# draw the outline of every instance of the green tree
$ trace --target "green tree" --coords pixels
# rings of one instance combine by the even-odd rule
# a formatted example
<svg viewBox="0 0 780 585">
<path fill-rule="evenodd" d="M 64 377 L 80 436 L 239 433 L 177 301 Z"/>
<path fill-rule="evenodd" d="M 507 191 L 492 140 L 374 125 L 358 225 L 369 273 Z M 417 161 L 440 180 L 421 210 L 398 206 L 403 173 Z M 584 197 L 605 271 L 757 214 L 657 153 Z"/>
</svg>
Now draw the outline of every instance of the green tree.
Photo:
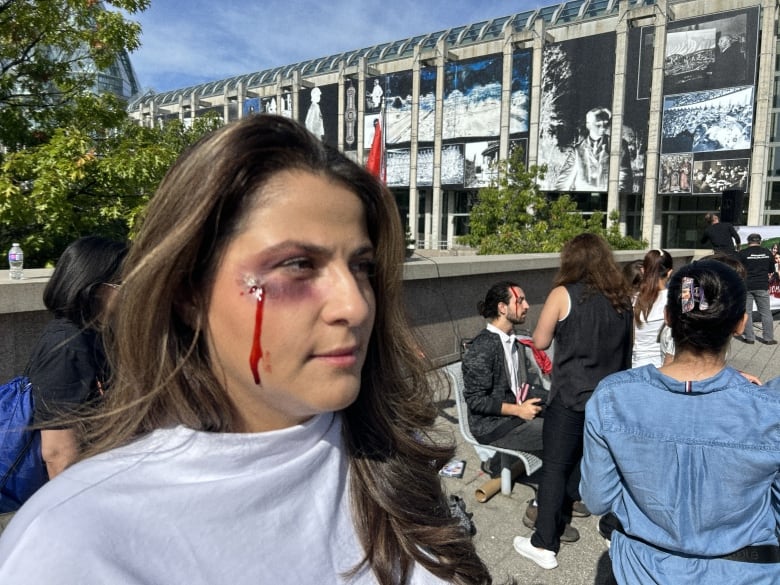
<svg viewBox="0 0 780 585">
<path fill-rule="evenodd" d="M 127 238 L 145 205 L 167 170 L 185 147 L 220 125 L 222 120 L 213 115 L 197 118 L 190 129 L 175 120 L 160 128 L 141 127 L 127 117 L 122 103 L 112 96 L 82 95 L 66 106 L 78 123 L 55 129 L 47 142 L 8 154 L 0 166 L 0 241 L 4 244 L 19 240 L 25 250 L 25 266 L 40 267 L 54 262 L 66 245 L 84 234 L 99 234 L 118 239 Z"/>
<path fill-rule="evenodd" d="M 558 252 L 566 241 L 580 233 L 587 232 L 596 233 L 605 237 L 614 249 L 640 249 L 646 246 L 645 242 L 620 234 L 617 211 L 610 214 L 610 226 L 606 229 L 604 213 L 596 212 L 586 218 L 577 208 L 576 202 L 565 194 L 551 201 L 540 190 L 538 185 L 547 170 L 542 166 L 525 167 L 522 149 L 515 148 L 509 158 L 498 162 L 498 181 L 479 191 L 477 201 L 470 213 L 470 234 L 460 237 L 458 242 L 475 248 L 478 254 L 494 254 Z"/>
<path fill-rule="evenodd" d="M 105 9 L 106 4 L 131 15 L 148 7 L 148 0 L 0 0 L 0 142 L 6 150 L 16 150 L 45 142 L 57 128 L 69 124 L 72 110 L 63 107 L 84 93 L 94 89 L 97 72 L 115 65 L 120 58 L 139 47 L 140 25 L 127 19 L 118 11 Z"/>
</svg>

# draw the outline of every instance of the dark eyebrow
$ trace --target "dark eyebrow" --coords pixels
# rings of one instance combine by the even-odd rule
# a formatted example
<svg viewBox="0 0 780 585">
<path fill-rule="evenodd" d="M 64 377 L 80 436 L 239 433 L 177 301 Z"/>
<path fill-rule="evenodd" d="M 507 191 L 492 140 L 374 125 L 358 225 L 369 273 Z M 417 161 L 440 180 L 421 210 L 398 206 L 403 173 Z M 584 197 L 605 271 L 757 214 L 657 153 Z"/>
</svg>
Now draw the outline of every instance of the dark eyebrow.
<svg viewBox="0 0 780 585">
<path fill-rule="evenodd" d="M 287 240 L 271 246 L 266 249 L 264 253 L 269 254 L 297 250 L 313 255 L 326 256 L 330 254 L 329 249 L 323 246 L 316 245 L 309 242 L 305 242 L 294 240 Z M 351 255 L 358 256 L 368 254 L 372 254 L 375 252 L 373 244 L 367 244 L 356 249 Z"/>
</svg>

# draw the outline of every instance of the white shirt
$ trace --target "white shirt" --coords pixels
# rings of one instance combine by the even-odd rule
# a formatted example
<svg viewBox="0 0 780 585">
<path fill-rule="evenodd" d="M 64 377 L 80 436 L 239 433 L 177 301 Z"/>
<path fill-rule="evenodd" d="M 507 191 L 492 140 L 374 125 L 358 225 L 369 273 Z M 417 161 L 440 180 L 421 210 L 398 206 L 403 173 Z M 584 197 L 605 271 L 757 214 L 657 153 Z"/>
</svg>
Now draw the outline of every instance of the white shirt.
<svg viewBox="0 0 780 585">
<path fill-rule="evenodd" d="M 518 369 L 519 365 L 519 356 L 515 334 L 507 334 L 492 324 L 488 323 L 486 327 L 488 330 L 499 335 L 501 339 L 505 357 L 505 363 L 507 367 L 512 392 L 517 396 L 519 387 Z"/>
<path fill-rule="evenodd" d="M 327 413 L 296 427 L 265 433 L 241 434 L 196 432 L 183 426 L 157 431 L 129 445 L 88 459 L 70 468 L 43 487 L 20 509 L 0 539 L 0 583 L 19 585 L 109 585 L 237 585 L 327 583 L 375 584 L 373 573 L 363 570 L 350 582 L 340 576 L 355 565 L 363 556 L 352 522 L 347 483 L 347 458 L 343 447 L 340 416 Z M 418 584 L 443 583 L 417 565 L 412 582 Z"/>
<path fill-rule="evenodd" d="M 639 325 L 634 324 L 634 341 L 632 357 L 632 367 L 638 367 L 643 365 L 650 364 L 660 367 L 663 363 L 663 356 L 658 335 L 660 330 L 664 323 L 664 309 L 667 303 L 667 296 L 668 290 L 664 287 L 659 293 L 646 318 L 642 317 Z"/>
</svg>

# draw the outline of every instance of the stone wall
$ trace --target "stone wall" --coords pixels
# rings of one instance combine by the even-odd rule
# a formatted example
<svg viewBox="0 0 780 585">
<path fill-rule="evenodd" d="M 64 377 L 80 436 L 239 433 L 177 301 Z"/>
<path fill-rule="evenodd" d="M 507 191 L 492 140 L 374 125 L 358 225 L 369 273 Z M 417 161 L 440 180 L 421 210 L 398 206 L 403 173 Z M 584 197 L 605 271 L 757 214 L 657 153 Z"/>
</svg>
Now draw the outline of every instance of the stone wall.
<svg viewBox="0 0 780 585">
<path fill-rule="evenodd" d="M 500 280 L 513 280 L 522 285 L 530 306 L 525 329 L 532 330 L 558 267 L 559 254 L 541 254 L 486 256 L 426 256 L 419 252 L 406 261 L 404 268 L 404 294 L 407 313 L 424 350 L 438 367 L 459 360 L 458 342 L 462 338 L 472 337 L 485 325 L 475 306 L 493 283 Z M 42 303 L 42 293 L 52 270 L 25 270 L 25 280 L 10 281 L 7 270 L 0 272 L 0 379 L 4 381 L 23 371 L 30 352 L 43 327 L 50 317 Z M 677 266 L 693 260 L 696 250 L 670 250 Z M 620 264 L 643 258 L 645 251 L 617 251 L 615 255 Z"/>
</svg>

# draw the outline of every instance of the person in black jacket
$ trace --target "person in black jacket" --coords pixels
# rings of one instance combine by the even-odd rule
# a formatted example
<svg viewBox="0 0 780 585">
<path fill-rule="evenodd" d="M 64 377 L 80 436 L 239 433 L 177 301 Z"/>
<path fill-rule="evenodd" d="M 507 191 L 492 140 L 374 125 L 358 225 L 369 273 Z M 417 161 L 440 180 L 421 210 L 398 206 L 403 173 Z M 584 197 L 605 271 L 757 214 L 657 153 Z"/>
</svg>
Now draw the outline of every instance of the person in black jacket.
<svg viewBox="0 0 780 585">
<path fill-rule="evenodd" d="M 543 378 L 546 368 L 537 362 L 529 336 L 526 344 L 519 341 L 523 336 L 515 336 L 514 327 L 524 323 L 529 306 L 522 288 L 516 282 L 502 281 L 491 286 L 484 299 L 478 303 L 478 311 L 487 321 L 486 327 L 472 340 L 463 356 L 462 367 L 464 386 L 464 397 L 468 407 L 469 426 L 475 438 L 481 443 L 532 453 L 542 457 L 543 439 L 543 419 L 540 415 L 544 406 L 544 399 L 538 397 L 547 395 Z M 534 527 L 537 509 L 536 499 L 531 499 L 522 520 L 527 527 Z M 579 539 L 579 533 L 567 523 L 561 538 L 565 542 L 573 542 Z M 482 464 L 482 470 L 492 476 L 498 475 L 497 465 L 499 457 L 495 456 L 491 461 Z M 573 515 L 586 516 L 590 513 L 579 503 Z M 542 356 L 538 360 L 545 362 Z"/>
<path fill-rule="evenodd" d="M 98 236 L 85 236 L 71 243 L 61 255 L 43 294 L 44 304 L 54 317 L 46 326 L 31 354 L 28 370 L 32 386 L 34 409 L 34 424 L 41 429 L 41 454 L 51 479 L 76 459 L 79 448 L 78 438 L 72 424 L 86 406 L 101 396 L 107 384 L 109 373 L 101 335 L 106 312 L 117 292 L 121 266 L 127 251 L 127 245 Z"/>
<path fill-rule="evenodd" d="M 463 358 L 462 365 L 464 385 L 464 397 L 468 407 L 469 425 L 473 435 L 479 442 L 523 451 L 540 453 L 542 449 L 542 434 L 543 420 L 537 417 L 543 406 L 541 398 L 528 398 L 528 385 L 534 383 L 538 388 L 543 384 L 537 374 L 529 381 L 529 372 L 536 373 L 524 347 L 519 344 L 514 333 L 514 326 L 524 322 L 529 307 L 522 289 L 514 282 L 499 282 L 490 288 L 484 300 L 478 304 L 479 313 L 487 320 L 487 326 L 472 341 Z"/>
<path fill-rule="evenodd" d="M 740 237 L 738 233 L 731 223 L 725 222 L 721 222 L 719 216 L 713 213 L 707 213 L 704 217 L 707 226 L 699 242 L 704 245 L 709 244 L 715 253 L 722 252 L 734 256 L 739 248 L 741 241 Z"/>
<path fill-rule="evenodd" d="M 747 288 L 746 309 L 748 320 L 743 336 L 739 337 L 744 343 L 753 344 L 755 340 L 755 334 L 752 323 L 753 307 L 754 300 L 762 321 L 762 337 L 758 340 L 771 346 L 778 342 L 774 339 L 773 321 L 768 290 L 769 280 L 775 270 L 774 258 L 771 251 L 761 245 L 762 237 L 757 233 L 752 233 L 747 238 L 748 246 L 737 254 L 747 273 L 746 284 Z"/>
</svg>

